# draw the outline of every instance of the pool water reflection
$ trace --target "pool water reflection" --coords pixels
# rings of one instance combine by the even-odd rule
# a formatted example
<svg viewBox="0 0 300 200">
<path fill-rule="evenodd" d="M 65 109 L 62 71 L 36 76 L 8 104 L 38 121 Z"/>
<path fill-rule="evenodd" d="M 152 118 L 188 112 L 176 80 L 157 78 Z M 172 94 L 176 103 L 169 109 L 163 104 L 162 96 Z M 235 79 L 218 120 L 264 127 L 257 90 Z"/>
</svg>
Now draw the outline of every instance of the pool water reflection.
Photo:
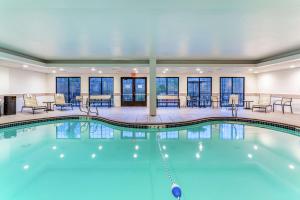
<svg viewBox="0 0 300 200">
<path fill-rule="evenodd" d="M 171 179 L 180 185 L 183 191 L 183 199 L 195 200 L 202 199 L 252 199 L 292 199 L 300 199 L 300 177 L 299 173 L 300 149 L 300 138 L 285 131 L 257 127 L 244 124 L 236 124 L 228 122 L 213 122 L 172 129 L 132 129 L 113 126 L 96 121 L 63 120 L 53 122 L 8 128 L 0 130 L 0 199 L 13 199 L 17 200 L 30 199 L 54 200 L 67 199 L 111 199 L 150 200 L 173 199 L 171 192 Z"/>
</svg>

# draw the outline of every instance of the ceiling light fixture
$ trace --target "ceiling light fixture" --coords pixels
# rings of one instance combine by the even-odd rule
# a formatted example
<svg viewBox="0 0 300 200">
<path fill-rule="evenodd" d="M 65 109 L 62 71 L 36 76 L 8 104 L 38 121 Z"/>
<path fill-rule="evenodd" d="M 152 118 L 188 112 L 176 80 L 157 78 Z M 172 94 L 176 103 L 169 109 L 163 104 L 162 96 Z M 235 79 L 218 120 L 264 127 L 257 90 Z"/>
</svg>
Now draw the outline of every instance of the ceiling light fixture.
<svg viewBox="0 0 300 200">
<path fill-rule="evenodd" d="M 197 68 L 196 71 L 200 71 L 200 68 Z"/>
<path fill-rule="evenodd" d="M 199 71 L 200 74 L 203 74 L 203 71 Z"/>
<path fill-rule="evenodd" d="M 296 65 L 291 65 L 290 67 L 291 69 L 296 67 L 294 66 Z"/>
<path fill-rule="evenodd" d="M 95 68 L 91 68 L 91 71 L 96 71 L 96 69 Z"/>
<path fill-rule="evenodd" d="M 97 72 L 100 74 L 102 74 L 102 71 L 100 70 Z"/>
<path fill-rule="evenodd" d="M 51 72 L 55 74 L 56 72 L 56 70 L 54 70 Z"/>
<path fill-rule="evenodd" d="M 63 68 L 59 68 L 59 71 L 64 71 L 64 69 Z"/>
<path fill-rule="evenodd" d="M 23 67 L 24 68 L 28 68 L 28 65 L 24 64 Z"/>
<path fill-rule="evenodd" d="M 253 70 L 253 68 L 249 68 L 248 71 L 252 72 Z"/>
</svg>

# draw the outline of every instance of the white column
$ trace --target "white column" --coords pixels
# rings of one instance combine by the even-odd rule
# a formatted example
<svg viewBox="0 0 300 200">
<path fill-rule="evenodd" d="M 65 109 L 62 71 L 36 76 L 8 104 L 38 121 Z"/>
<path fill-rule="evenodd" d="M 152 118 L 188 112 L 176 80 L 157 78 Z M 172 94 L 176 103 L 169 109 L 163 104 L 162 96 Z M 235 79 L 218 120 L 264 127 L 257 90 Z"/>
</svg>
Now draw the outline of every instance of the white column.
<svg viewBox="0 0 300 200">
<path fill-rule="evenodd" d="M 156 116 L 156 83 L 156 59 L 152 58 L 150 59 L 149 72 L 149 79 L 150 85 L 149 89 L 150 95 L 149 102 L 149 112 L 150 116 Z"/>
</svg>

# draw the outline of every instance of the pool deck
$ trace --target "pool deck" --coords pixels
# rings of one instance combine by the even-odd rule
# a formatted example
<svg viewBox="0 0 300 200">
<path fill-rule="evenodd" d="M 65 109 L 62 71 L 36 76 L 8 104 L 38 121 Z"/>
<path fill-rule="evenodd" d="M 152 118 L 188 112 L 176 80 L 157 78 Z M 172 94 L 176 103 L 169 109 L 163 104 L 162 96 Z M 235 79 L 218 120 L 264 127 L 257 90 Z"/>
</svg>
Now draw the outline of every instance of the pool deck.
<svg viewBox="0 0 300 200">
<path fill-rule="evenodd" d="M 153 124 L 173 123 L 190 121 L 197 120 L 205 118 L 218 117 L 231 117 L 231 111 L 225 108 L 220 109 L 202 108 L 159 108 L 157 111 L 157 116 L 153 117 L 148 115 L 148 108 L 144 107 L 116 107 L 112 108 L 103 108 L 99 109 L 99 117 L 118 122 L 125 123 Z M 238 117 L 255 119 L 276 122 L 300 127 L 300 114 L 292 114 L 288 113 L 284 114 L 278 111 L 273 113 L 253 112 L 249 110 L 240 109 L 238 113 Z M 8 116 L 4 116 L 0 117 L 0 124 L 26 120 L 38 119 L 45 118 L 54 117 L 69 116 L 86 115 L 85 113 L 81 112 L 77 109 L 72 110 L 60 111 L 59 110 L 47 112 L 39 112 L 34 115 L 29 111 L 25 111 L 22 113 L 18 113 L 15 115 Z M 93 113 L 92 116 L 96 116 Z"/>
</svg>

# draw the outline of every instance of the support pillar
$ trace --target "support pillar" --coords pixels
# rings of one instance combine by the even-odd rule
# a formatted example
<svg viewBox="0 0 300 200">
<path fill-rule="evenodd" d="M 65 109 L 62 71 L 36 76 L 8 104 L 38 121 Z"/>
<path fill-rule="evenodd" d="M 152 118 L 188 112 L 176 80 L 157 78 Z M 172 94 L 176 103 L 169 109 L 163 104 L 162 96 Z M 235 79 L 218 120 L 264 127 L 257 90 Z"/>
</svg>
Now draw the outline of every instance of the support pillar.
<svg viewBox="0 0 300 200">
<path fill-rule="evenodd" d="M 151 60 L 150 58 L 149 73 L 149 79 L 150 85 L 149 89 L 150 93 L 149 104 L 149 112 L 150 116 L 156 116 L 157 107 L 156 106 L 156 87 L 156 59 L 152 58 Z"/>
</svg>

